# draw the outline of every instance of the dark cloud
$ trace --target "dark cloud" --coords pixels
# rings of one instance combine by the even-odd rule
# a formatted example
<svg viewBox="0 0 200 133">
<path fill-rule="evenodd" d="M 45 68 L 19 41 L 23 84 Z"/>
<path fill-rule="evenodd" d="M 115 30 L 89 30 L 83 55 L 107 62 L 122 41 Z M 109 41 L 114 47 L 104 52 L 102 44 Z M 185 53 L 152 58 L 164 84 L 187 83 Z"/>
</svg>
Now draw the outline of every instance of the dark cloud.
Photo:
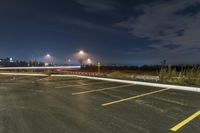
<svg viewBox="0 0 200 133">
<path fill-rule="evenodd" d="M 108 11 L 113 10 L 115 9 L 114 2 L 115 1 L 109 0 L 73 0 L 83 6 L 83 8 L 87 11 L 91 12 L 102 11 Z"/>
<path fill-rule="evenodd" d="M 166 46 L 170 44 L 176 44 L 180 46 L 173 49 L 177 52 L 184 49 L 193 48 L 199 48 L 200 46 L 199 44 L 200 40 L 200 30 L 196 27 L 199 27 L 200 19 L 200 10 L 199 12 L 195 12 L 195 14 L 189 15 L 181 14 L 177 14 L 177 12 L 182 11 L 184 11 L 190 7 L 200 3 L 200 1 L 198 0 L 186 0 L 178 1 L 180 0 L 175 0 L 173 1 L 161 2 L 157 2 L 146 5 L 142 5 L 136 8 L 144 13 L 142 13 L 142 14 L 137 17 L 131 17 L 127 20 L 126 21 L 122 21 L 116 24 L 117 26 L 122 27 L 129 29 L 129 31 L 133 36 L 143 38 L 147 38 L 150 40 L 157 40 L 160 42 L 158 43 L 152 43 L 151 46 L 158 49 L 159 50 L 163 51 L 167 51 Z"/>
<path fill-rule="evenodd" d="M 0 1 L 0 43 L 1 47 L 0 52 L 0 57 L 12 56 L 21 59 L 31 59 L 28 57 L 37 56 L 42 56 L 47 52 L 48 52 L 55 56 L 58 62 L 65 61 L 67 57 L 80 49 L 84 49 L 94 55 L 90 58 L 97 56 L 103 62 L 111 63 L 142 64 L 148 64 L 159 63 L 161 60 L 166 59 L 170 62 L 198 62 L 200 55 L 200 32 L 199 28 L 200 20 L 200 0 L 65 0 L 55 1 L 51 0 L 47 1 L 42 0 L 16 1 L 18 0 L 4 1 Z"/>
<path fill-rule="evenodd" d="M 57 18 L 58 20 L 59 21 L 64 24 L 68 25 L 72 25 L 77 26 L 80 28 L 83 28 L 93 30 L 106 32 L 115 33 L 119 33 L 119 31 L 114 29 L 114 28 L 106 26 L 99 24 L 89 21 L 83 19 L 68 17 L 64 16 L 66 17 L 61 17 Z"/>
</svg>

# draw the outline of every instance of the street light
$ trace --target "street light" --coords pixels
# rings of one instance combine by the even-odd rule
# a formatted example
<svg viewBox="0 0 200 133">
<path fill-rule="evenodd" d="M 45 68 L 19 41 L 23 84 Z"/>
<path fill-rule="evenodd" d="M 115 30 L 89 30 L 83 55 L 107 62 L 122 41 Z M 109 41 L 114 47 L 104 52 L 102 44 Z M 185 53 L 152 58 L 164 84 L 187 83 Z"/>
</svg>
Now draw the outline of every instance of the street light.
<svg viewBox="0 0 200 133">
<path fill-rule="evenodd" d="M 78 56 L 79 60 L 81 66 L 83 66 L 83 60 L 85 53 L 83 50 L 81 50 L 78 52 Z"/>
<path fill-rule="evenodd" d="M 80 49 L 79 54 L 83 55 L 85 53 L 83 52 L 85 51 L 81 50 Z"/>
<path fill-rule="evenodd" d="M 71 59 L 68 59 L 68 62 L 71 63 Z"/>
<path fill-rule="evenodd" d="M 47 58 L 51 58 L 51 55 L 50 54 L 46 54 L 45 58 L 46 57 Z"/>
<path fill-rule="evenodd" d="M 49 64 L 46 64 L 46 66 L 50 64 L 53 64 L 53 58 L 48 52 L 45 56 L 46 59 L 48 60 Z"/>
<path fill-rule="evenodd" d="M 67 63 L 70 64 L 71 63 L 71 59 L 69 59 L 71 58 L 67 59 Z"/>
<path fill-rule="evenodd" d="M 101 71 L 101 63 L 99 61 L 97 64 L 98 70 L 99 75 Z"/>
<path fill-rule="evenodd" d="M 92 61 L 89 57 L 87 60 L 87 64 L 91 64 L 92 62 Z"/>
</svg>

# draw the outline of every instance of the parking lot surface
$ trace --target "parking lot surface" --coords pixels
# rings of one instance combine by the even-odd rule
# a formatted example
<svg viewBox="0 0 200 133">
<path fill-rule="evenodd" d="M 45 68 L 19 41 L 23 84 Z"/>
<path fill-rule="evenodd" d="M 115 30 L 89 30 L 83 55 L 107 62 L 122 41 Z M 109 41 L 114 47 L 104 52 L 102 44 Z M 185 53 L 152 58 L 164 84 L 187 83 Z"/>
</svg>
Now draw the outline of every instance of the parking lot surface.
<svg viewBox="0 0 200 133">
<path fill-rule="evenodd" d="M 0 133 L 170 133 L 174 132 L 179 133 L 200 133 L 200 118 L 199 114 L 200 106 L 200 93 L 174 90 L 167 88 L 158 88 L 142 86 L 131 84 L 116 83 L 103 81 L 93 80 L 71 77 L 42 77 L 20 76 L 0 76 Z"/>
</svg>

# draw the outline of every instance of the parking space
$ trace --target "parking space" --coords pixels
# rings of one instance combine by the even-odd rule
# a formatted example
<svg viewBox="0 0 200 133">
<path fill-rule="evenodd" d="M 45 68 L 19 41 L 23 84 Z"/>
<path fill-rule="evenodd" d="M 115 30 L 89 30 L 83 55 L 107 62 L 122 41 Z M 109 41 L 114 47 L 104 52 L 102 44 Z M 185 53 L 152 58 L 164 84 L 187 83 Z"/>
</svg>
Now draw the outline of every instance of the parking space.
<svg viewBox="0 0 200 133">
<path fill-rule="evenodd" d="M 71 77 L 48 77 L 12 76 L 0 76 L 0 133 L 65 133 L 137 133 L 170 133 L 174 132 L 179 133 L 196 133 L 200 132 L 200 112 L 200 93 L 174 90 L 167 88 L 158 88 L 128 84 L 94 80 Z"/>
</svg>

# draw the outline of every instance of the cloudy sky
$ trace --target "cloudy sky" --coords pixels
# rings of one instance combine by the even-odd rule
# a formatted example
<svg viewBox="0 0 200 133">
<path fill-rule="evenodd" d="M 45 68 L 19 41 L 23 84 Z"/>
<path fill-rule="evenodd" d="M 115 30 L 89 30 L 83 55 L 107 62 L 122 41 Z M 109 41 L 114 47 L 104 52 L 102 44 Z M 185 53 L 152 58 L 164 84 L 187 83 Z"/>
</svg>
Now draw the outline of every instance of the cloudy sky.
<svg viewBox="0 0 200 133">
<path fill-rule="evenodd" d="M 105 63 L 130 64 L 138 65 L 147 64 L 159 64 L 162 60 L 166 59 L 168 63 L 200 63 L 200 0 L 56 0 L 7 0 L 0 0 L 0 57 L 12 57 L 23 60 L 29 60 L 33 58 L 40 60 L 47 52 L 53 55 L 57 62 L 63 62 L 68 58 L 73 58 L 74 53 L 81 49 L 88 52 L 93 60 L 97 60 Z"/>
</svg>

